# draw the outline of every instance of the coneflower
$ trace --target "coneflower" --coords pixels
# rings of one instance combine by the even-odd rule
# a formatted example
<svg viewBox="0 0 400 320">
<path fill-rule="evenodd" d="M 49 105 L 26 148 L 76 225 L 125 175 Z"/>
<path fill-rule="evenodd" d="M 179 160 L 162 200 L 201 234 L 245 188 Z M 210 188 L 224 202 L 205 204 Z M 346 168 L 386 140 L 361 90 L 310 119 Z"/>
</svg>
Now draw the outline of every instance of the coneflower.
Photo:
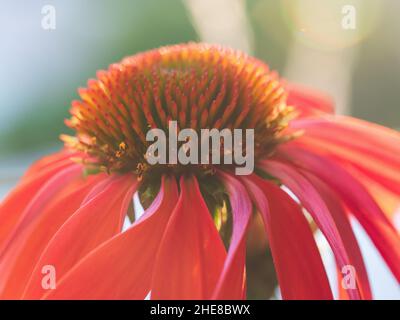
<svg viewBox="0 0 400 320">
<path fill-rule="evenodd" d="M 310 215 L 329 243 L 339 270 L 349 265 L 355 269 L 355 286 L 341 291 L 341 298 L 371 299 L 372 295 L 364 262 L 350 223 L 350 217 L 355 217 L 367 232 L 396 278 L 400 280 L 400 237 L 391 221 L 393 210 L 383 204 L 400 202 L 400 136 L 398 132 L 353 118 L 334 115 L 333 103 L 327 98 L 302 87 L 286 84 L 262 62 L 234 50 L 205 44 L 184 44 L 160 48 L 130 57 L 104 71 L 98 72 L 96 80 L 89 80 L 87 89 L 79 89 L 81 100 L 72 102 L 71 118 L 65 123 L 77 133 L 73 136 L 62 136 L 66 148 L 36 162 L 2 203 L 0 209 L 0 297 L 22 299 L 192 299 L 244 299 L 246 286 L 245 249 L 249 223 L 257 213 L 262 215 L 283 299 L 332 299 L 333 295 L 305 211 Z M 146 161 L 148 144 L 146 133 L 153 128 L 168 130 L 169 121 L 176 121 L 179 129 L 254 129 L 255 172 L 247 176 L 235 176 L 235 164 L 181 164 L 151 165 Z M 42 287 L 43 267 L 49 265 L 56 269 L 56 287 L 49 290 Z M 136 221 L 132 198 L 137 191 L 146 210 Z M 128 216 L 133 224 L 125 230 L 122 225 Z M 282 190 L 282 185 L 290 190 L 297 199 Z"/>
</svg>

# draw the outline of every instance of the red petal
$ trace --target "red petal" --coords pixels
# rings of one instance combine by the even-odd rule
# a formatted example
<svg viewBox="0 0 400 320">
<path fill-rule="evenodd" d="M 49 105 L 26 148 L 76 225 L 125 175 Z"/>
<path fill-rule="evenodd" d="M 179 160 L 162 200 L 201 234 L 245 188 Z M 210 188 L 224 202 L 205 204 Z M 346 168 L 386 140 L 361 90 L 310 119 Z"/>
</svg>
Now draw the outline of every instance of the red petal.
<svg viewBox="0 0 400 320">
<path fill-rule="evenodd" d="M 400 207 L 400 194 L 391 191 L 384 187 L 375 180 L 372 179 L 353 166 L 349 165 L 346 169 L 349 173 L 365 187 L 376 202 L 379 206 L 391 220 L 394 223 L 394 217 L 397 211 Z"/>
<path fill-rule="evenodd" d="M 32 164 L 25 173 L 22 179 L 24 179 L 22 180 L 28 179 L 32 176 L 36 175 L 42 171 L 52 166 L 55 166 L 61 162 L 65 160 L 69 161 L 72 165 L 71 157 L 77 156 L 79 152 L 73 152 L 69 150 L 64 149 L 56 153 L 43 157 Z"/>
<path fill-rule="evenodd" d="M 281 155 L 297 165 L 313 173 L 326 183 L 339 194 L 342 199 L 367 232 L 377 248 L 398 280 L 400 280 L 400 239 L 399 235 L 389 220 L 363 186 L 341 167 L 329 159 L 312 153 L 303 148 L 297 148 L 292 145 L 280 146 Z"/>
<path fill-rule="evenodd" d="M 254 175 L 243 179 L 264 220 L 266 231 L 268 235 L 272 254 L 283 299 L 333 299 L 324 267 L 318 250 L 310 228 L 306 219 L 297 204 L 283 191 L 277 186 Z"/>
<path fill-rule="evenodd" d="M 233 220 L 233 231 L 228 254 L 221 277 L 218 283 L 216 291 L 214 294 L 214 299 L 241 299 L 245 298 L 245 267 L 246 245 L 246 233 L 249 223 L 252 211 L 252 205 L 245 188 L 239 181 L 228 174 L 221 172 L 220 173 L 230 197 L 230 204 L 232 208 Z"/>
<path fill-rule="evenodd" d="M 49 292 L 46 298 L 55 299 L 144 299 L 150 290 L 151 278 L 155 255 L 158 248 L 167 222 L 178 198 L 178 191 L 175 178 L 164 178 L 159 194 L 153 203 L 136 223 L 125 232 L 118 234 L 90 253 L 58 282 L 57 288 Z"/>
<path fill-rule="evenodd" d="M 291 127 L 295 129 L 301 129 L 306 130 L 306 134 L 296 140 L 295 143 L 302 143 L 314 148 L 316 152 L 327 154 L 332 157 L 335 161 L 344 162 L 349 162 L 359 170 L 389 190 L 400 195 L 400 134 L 373 124 L 364 123 L 360 124 L 350 118 L 338 117 L 326 117 L 322 119 L 303 119 L 291 122 Z"/>
<path fill-rule="evenodd" d="M 314 90 L 308 87 L 296 84 L 290 84 L 286 86 L 288 94 L 287 104 L 291 106 L 295 107 L 296 110 L 300 112 L 300 117 L 306 117 L 310 116 L 319 115 L 322 113 L 334 113 L 334 103 L 332 99 L 328 96 Z"/>
<path fill-rule="evenodd" d="M 0 248 L 5 245 L 4 241 L 9 238 L 12 231 L 29 203 L 36 195 L 37 191 L 41 189 L 55 174 L 72 165 L 70 160 L 64 160 L 49 168 L 46 168 L 36 175 L 32 175 L 29 179 L 24 180 L 15 188 L 11 192 L 0 205 Z"/>
<path fill-rule="evenodd" d="M 109 177 L 113 181 L 103 190 L 75 212 L 56 233 L 45 250 L 36 266 L 29 284 L 26 291 L 27 296 L 31 298 L 37 298 L 46 293 L 41 286 L 42 275 L 41 270 L 44 265 L 51 265 L 55 268 L 58 280 L 62 278 L 75 264 L 92 250 L 116 234 L 121 231 L 122 223 L 137 183 L 133 175 L 128 174 L 116 177 Z"/>
<path fill-rule="evenodd" d="M 180 185 L 181 193 L 176 207 L 173 212 L 162 240 L 154 268 L 153 280 L 151 296 L 152 299 L 210 299 L 220 276 L 226 256 L 225 248 L 215 226 L 211 216 L 200 192 L 197 180 L 193 177 L 181 177 Z"/>
<path fill-rule="evenodd" d="M 317 189 L 319 193 L 323 198 L 331 213 L 336 223 L 339 227 L 339 231 L 346 246 L 346 249 L 352 264 L 356 270 L 357 282 L 361 289 L 363 299 L 372 300 L 372 295 L 370 285 L 366 268 L 358 242 L 351 226 L 348 215 L 340 199 L 338 198 L 336 193 L 332 190 L 322 181 L 312 174 L 304 171 L 301 171 Z M 340 284 L 339 289 L 339 297 L 344 297 L 348 298 L 348 290 L 345 290 Z M 342 279 L 342 274 L 339 270 Z"/>
<path fill-rule="evenodd" d="M 311 177 L 307 176 L 298 169 L 297 170 L 283 163 L 279 163 L 275 161 L 265 161 L 262 166 L 268 173 L 277 178 L 294 193 L 313 218 L 329 243 L 336 258 L 340 270 L 347 265 L 353 265 L 358 272 L 359 280 L 363 284 L 360 287 L 365 289 L 364 295 L 357 290 L 348 289 L 348 294 L 351 299 L 359 299 L 364 296 L 371 300 L 371 294 L 366 270 L 358 246 L 345 212 L 340 208 L 340 204 L 333 201 L 334 192 L 332 197 L 325 188 L 314 179 L 310 182 Z"/>
<path fill-rule="evenodd" d="M 19 216 L 19 222 L 15 226 L 3 243 L 0 251 L 2 255 L 18 233 L 19 233 L 30 224 L 38 217 L 45 206 L 51 202 L 54 197 L 64 189 L 65 185 L 72 181 L 81 174 L 82 167 L 78 165 L 72 165 L 55 173 L 53 177 L 49 178 L 38 191 Z"/>
<path fill-rule="evenodd" d="M 33 217 L 26 216 L 24 220 L 20 223 L 9 246 L 0 259 L 0 283 L 2 288 L 2 298 L 19 298 L 26 283 L 29 279 L 30 275 L 47 243 L 58 229 L 79 207 L 86 194 L 97 182 L 105 176 L 101 175 L 91 176 L 87 180 L 80 175 L 70 183 L 65 185 L 64 189 L 55 196 L 43 208 L 33 213 Z"/>
<path fill-rule="evenodd" d="M 385 146 L 387 147 L 393 144 L 397 144 L 397 146 L 391 146 L 393 147 L 397 147 L 397 150 L 400 150 L 400 145 L 398 144 L 400 137 L 400 133 L 397 131 L 380 125 L 355 118 L 346 116 L 334 116 L 341 123 L 358 132 L 366 135 L 376 143 L 381 146 Z"/>
</svg>

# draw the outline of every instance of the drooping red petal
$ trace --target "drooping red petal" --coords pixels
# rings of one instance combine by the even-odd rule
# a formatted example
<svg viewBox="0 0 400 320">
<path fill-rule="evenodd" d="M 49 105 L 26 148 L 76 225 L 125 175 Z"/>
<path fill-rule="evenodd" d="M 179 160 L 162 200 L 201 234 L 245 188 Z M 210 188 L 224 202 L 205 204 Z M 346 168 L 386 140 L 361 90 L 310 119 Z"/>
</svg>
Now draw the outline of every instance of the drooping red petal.
<svg viewBox="0 0 400 320">
<path fill-rule="evenodd" d="M 35 175 L 36 175 L 42 171 L 56 165 L 65 160 L 70 161 L 71 165 L 74 162 L 70 159 L 78 155 L 78 152 L 65 149 L 61 150 L 61 151 L 45 156 L 40 159 L 36 161 L 27 169 L 22 178 L 22 180 L 26 180 Z"/>
<path fill-rule="evenodd" d="M 400 196 L 400 134 L 392 130 L 386 128 L 382 128 L 377 125 L 364 122 L 353 121 L 350 117 L 325 117 L 321 119 L 303 119 L 292 121 L 290 126 L 295 129 L 301 129 L 305 130 L 305 134 L 294 142 L 305 144 L 310 148 L 314 148 L 316 152 L 323 153 L 329 156 L 336 161 L 350 163 L 366 175 L 392 192 Z"/>
<path fill-rule="evenodd" d="M 392 144 L 397 144 L 397 148 L 397 150 L 400 150 L 400 147 L 397 143 L 400 137 L 400 133 L 397 131 L 387 127 L 360 119 L 352 117 L 338 115 L 334 117 L 341 123 L 347 126 L 353 130 L 355 130 L 361 134 L 362 133 L 368 136 L 368 139 L 373 139 L 374 143 L 380 146 L 386 147 Z"/>
<path fill-rule="evenodd" d="M 344 169 L 328 158 L 312 153 L 304 148 L 299 148 L 288 144 L 279 148 L 280 155 L 298 166 L 303 168 L 314 174 L 324 181 L 333 189 L 337 192 L 367 232 L 373 242 L 398 280 L 400 280 L 400 238 L 398 233 L 392 224 L 373 199 L 369 194 L 367 190 Z"/>
<path fill-rule="evenodd" d="M 283 299 L 333 299 L 331 291 L 322 261 L 310 228 L 306 219 L 297 204 L 291 199 L 289 195 L 275 185 L 254 175 L 243 179 L 264 220 L 266 231 L 269 238 L 269 242 Z"/>
<path fill-rule="evenodd" d="M 177 204 L 168 223 L 167 228 L 162 239 L 155 263 L 152 284 L 151 299 L 211 299 L 222 270 L 226 256 L 225 248 L 215 226 L 210 213 L 200 192 L 196 177 L 182 177 L 180 181 L 181 193 Z"/>
<path fill-rule="evenodd" d="M 219 172 L 222 178 L 229 194 L 230 198 L 230 204 L 232 209 L 233 221 L 233 229 L 228 254 L 221 277 L 218 283 L 217 288 L 214 294 L 215 299 L 245 299 L 245 269 L 246 247 L 246 233 L 249 223 L 252 211 L 252 205 L 246 190 L 242 184 L 236 179 L 230 175 L 222 172 Z"/>
<path fill-rule="evenodd" d="M 82 169 L 80 165 L 72 165 L 63 169 L 56 173 L 44 183 L 21 213 L 19 217 L 19 220 L 14 229 L 8 235 L 1 247 L 0 254 L 0 258 L 15 237 L 19 233 L 36 219 L 44 208 L 56 197 L 62 192 L 66 184 L 68 184 L 79 176 L 80 176 Z"/>
<path fill-rule="evenodd" d="M 393 222 L 396 213 L 400 208 L 400 194 L 391 191 L 386 188 L 381 184 L 375 180 L 367 176 L 357 168 L 351 165 L 346 166 L 346 170 L 356 179 L 367 189 L 369 193 L 374 199 L 379 206 L 389 218 Z"/>
<path fill-rule="evenodd" d="M 123 220 L 133 193 L 136 190 L 137 184 L 136 178 L 131 174 L 127 174 L 122 176 L 113 176 L 109 178 L 113 181 L 108 185 L 89 201 L 78 209 L 63 225 L 49 242 L 34 270 L 31 278 L 26 290 L 26 296 L 30 298 L 39 298 L 47 292 L 41 287 L 41 282 L 43 275 L 41 272 L 43 266 L 48 265 L 52 265 L 57 272 L 57 278 L 61 279 L 70 269 L 90 252 L 105 241 L 121 231 Z"/>
<path fill-rule="evenodd" d="M 151 279 L 155 256 L 160 243 L 167 222 L 178 199 L 178 191 L 175 178 L 165 177 L 158 195 L 152 204 L 138 221 L 126 231 L 115 236 L 93 251 L 58 281 L 56 290 L 50 290 L 46 298 L 53 299 L 144 299 L 150 290 Z"/>
<path fill-rule="evenodd" d="M 340 203 L 334 203 L 333 198 L 334 194 L 331 196 L 323 186 L 314 179 L 310 181 L 311 177 L 306 176 L 306 173 L 302 173 L 299 169 L 295 169 L 284 163 L 280 163 L 272 160 L 262 161 L 262 166 L 268 173 L 277 178 L 292 191 L 311 215 L 330 245 L 337 261 L 340 270 L 347 265 L 353 265 L 358 271 L 359 282 L 361 282 L 356 289 L 348 289 L 348 294 L 351 299 L 359 299 L 364 296 L 371 300 L 371 293 L 365 267 L 358 246 L 345 212 L 340 207 Z"/>
<path fill-rule="evenodd" d="M 31 200 L 36 196 L 38 191 L 55 175 L 59 172 L 73 165 L 70 160 L 63 160 L 56 164 L 40 171 L 37 175 L 32 175 L 28 178 L 24 180 L 15 188 L 11 192 L 3 201 L 0 205 L 0 248 L 4 246 L 7 238 L 9 238 L 12 231 L 19 220 L 20 220 L 21 216 Z"/>
<path fill-rule="evenodd" d="M 351 261 L 351 265 L 356 269 L 357 282 L 361 289 L 363 299 L 372 300 L 372 294 L 366 268 L 358 242 L 350 223 L 349 217 L 341 201 L 335 192 L 330 189 L 325 183 L 309 172 L 301 171 L 316 188 L 328 207 L 336 223 L 339 227 L 339 231 L 346 246 L 347 252 Z M 340 285 L 339 288 L 339 297 L 344 297 L 348 298 L 348 290 L 346 290 Z M 339 271 L 342 276 L 341 269 Z"/>
<path fill-rule="evenodd" d="M 300 113 L 300 117 L 306 117 L 324 114 L 325 113 L 334 113 L 334 103 L 331 97 L 330 97 L 305 86 L 297 84 L 288 84 L 286 87 L 288 93 L 287 104 L 294 107 Z"/>
<path fill-rule="evenodd" d="M 102 175 L 91 176 L 85 179 L 82 175 L 78 175 L 72 182 L 66 183 L 63 189 L 51 199 L 43 208 L 34 213 L 30 216 L 26 216 L 16 229 L 14 236 L 9 245 L 0 258 L 0 271 L 1 297 L 6 299 L 13 298 L 20 298 L 23 290 L 43 250 L 53 235 L 60 227 L 79 207 L 85 196 L 97 182 L 105 177 Z"/>
</svg>

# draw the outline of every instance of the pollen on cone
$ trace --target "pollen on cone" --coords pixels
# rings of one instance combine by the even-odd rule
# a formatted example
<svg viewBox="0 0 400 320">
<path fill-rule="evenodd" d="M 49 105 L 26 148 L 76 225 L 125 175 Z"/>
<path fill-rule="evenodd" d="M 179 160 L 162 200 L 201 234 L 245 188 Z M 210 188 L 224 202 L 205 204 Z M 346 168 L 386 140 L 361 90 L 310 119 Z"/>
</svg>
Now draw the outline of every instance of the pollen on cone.
<svg viewBox="0 0 400 320">
<path fill-rule="evenodd" d="M 78 90 L 82 101 L 73 101 L 71 109 L 72 118 L 65 123 L 76 131 L 76 138 L 72 141 L 72 146 L 90 155 L 99 166 L 105 167 L 110 171 L 125 171 L 133 170 L 145 162 L 145 152 L 149 144 L 145 139 L 148 130 L 154 128 L 167 129 L 169 120 L 177 121 L 178 129 L 191 128 L 196 130 L 216 128 L 220 130 L 225 128 L 234 129 L 255 129 L 256 154 L 263 155 L 268 153 L 279 143 L 281 131 L 286 127 L 285 119 L 291 110 L 286 104 L 286 94 L 276 74 L 270 71 L 267 65 L 241 52 L 218 46 L 191 43 L 187 44 L 164 47 L 135 55 L 124 59 L 121 63 L 111 65 L 107 71 L 97 72 L 98 79 L 88 81 L 88 88 Z M 71 146 L 71 138 L 65 143 Z"/>
</svg>

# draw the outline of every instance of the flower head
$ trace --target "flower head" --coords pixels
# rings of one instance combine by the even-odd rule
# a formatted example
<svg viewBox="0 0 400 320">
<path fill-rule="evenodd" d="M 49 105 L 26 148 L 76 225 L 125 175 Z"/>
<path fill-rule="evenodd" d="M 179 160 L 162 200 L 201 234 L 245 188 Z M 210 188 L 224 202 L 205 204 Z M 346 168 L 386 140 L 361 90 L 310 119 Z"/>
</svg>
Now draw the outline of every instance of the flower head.
<svg viewBox="0 0 400 320">
<path fill-rule="evenodd" d="M 58 153 L 41 159 L 30 168 L 19 184 L 2 203 L 0 210 L 0 296 L 7 298 L 117 298 L 142 299 L 149 295 L 153 299 L 245 299 L 245 250 L 250 221 L 259 213 L 263 219 L 283 298 L 290 299 L 331 299 L 333 295 L 309 223 L 303 213 L 307 211 L 332 248 L 339 270 L 350 265 L 356 270 L 354 286 L 341 290 L 341 298 L 370 299 L 372 295 L 364 262 L 350 223 L 350 216 L 354 216 L 365 229 L 397 279 L 400 279 L 400 238 L 391 221 L 391 209 L 381 205 L 386 198 L 397 205 L 400 201 L 400 135 L 395 131 L 349 117 L 336 116 L 330 99 L 302 87 L 284 84 L 265 64 L 240 52 L 217 46 L 195 43 L 161 48 L 129 57 L 105 71 L 98 72 L 96 80 L 89 80 L 87 89 L 79 89 L 81 100 L 72 103 L 71 117 L 66 124 L 77 132 L 74 136 L 62 136 L 66 147 Z M 256 172 L 248 176 L 236 176 L 230 164 L 166 164 L 150 165 L 147 160 L 149 143 L 146 139 L 147 132 L 155 127 L 166 131 L 171 120 L 178 122 L 178 130 L 189 128 L 199 133 L 202 129 L 254 129 Z M 43 285 L 43 266 L 54 266 L 57 277 L 55 289 L 47 290 Z M 132 198 L 137 191 L 146 210 L 136 221 Z M 135 221 L 127 229 L 122 227 L 127 217 Z M 280 186 L 285 186 L 297 197 L 296 201 Z"/>
<path fill-rule="evenodd" d="M 146 160 L 146 153 L 149 143 L 146 139 L 147 132 L 152 128 L 167 130 L 169 121 L 173 120 L 177 121 L 178 129 L 190 128 L 198 131 L 209 128 L 224 129 L 242 129 L 251 128 L 255 130 L 257 156 L 263 157 L 271 153 L 275 146 L 286 139 L 281 134 L 287 123 L 287 118 L 293 109 L 286 105 L 286 93 L 276 73 L 270 71 L 265 64 L 240 52 L 225 48 L 203 44 L 189 44 L 161 48 L 127 58 L 118 64 L 111 65 L 108 71 L 98 71 L 97 79 L 88 81 L 88 88 L 79 90 L 81 101 L 73 101 L 71 110 L 72 118 L 66 121 L 67 125 L 76 131 L 76 137 L 62 136 L 67 145 L 93 157 L 92 162 L 87 159 L 86 164 L 108 172 L 119 172 L 134 171 L 140 175 L 150 170 L 154 174 L 154 167 L 148 167 Z M 169 167 L 158 170 L 158 174 L 163 173 L 167 170 L 180 171 L 182 166 Z M 204 167 L 189 169 L 201 172 L 208 169 Z"/>
</svg>

